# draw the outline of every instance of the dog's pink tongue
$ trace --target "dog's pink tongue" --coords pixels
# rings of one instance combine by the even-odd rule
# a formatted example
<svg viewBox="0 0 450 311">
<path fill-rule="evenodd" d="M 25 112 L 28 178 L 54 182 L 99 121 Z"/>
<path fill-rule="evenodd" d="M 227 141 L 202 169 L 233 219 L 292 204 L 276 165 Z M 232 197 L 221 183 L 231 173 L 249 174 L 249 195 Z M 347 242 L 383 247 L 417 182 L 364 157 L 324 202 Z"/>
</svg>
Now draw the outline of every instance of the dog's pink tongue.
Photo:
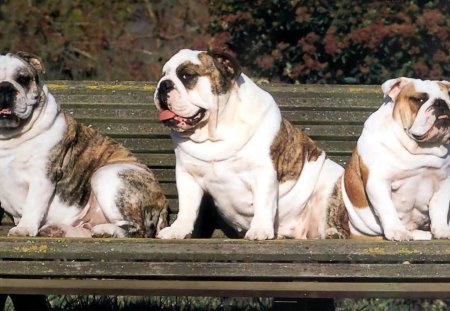
<svg viewBox="0 0 450 311">
<path fill-rule="evenodd" d="M 159 120 L 162 121 L 172 119 L 176 116 L 176 114 L 169 110 L 162 110 L 159 115 Z"/>
</svg>

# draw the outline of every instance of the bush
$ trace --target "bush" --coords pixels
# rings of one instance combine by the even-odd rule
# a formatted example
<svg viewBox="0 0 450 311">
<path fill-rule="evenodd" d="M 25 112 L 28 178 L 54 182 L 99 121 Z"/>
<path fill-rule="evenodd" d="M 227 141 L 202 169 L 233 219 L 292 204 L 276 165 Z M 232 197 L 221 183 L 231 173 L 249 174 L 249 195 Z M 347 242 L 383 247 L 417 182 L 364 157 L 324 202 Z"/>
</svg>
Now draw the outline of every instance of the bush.
<svg viewBox="0 0 450 311">
<path fill-rule="evenodd" d="M 91 0 L 0 0 L 0 51 L 5 52 L 27 51 L 41 56 L 47 66 L 48 79 L 82 79 L 119 80 L 146 80 L 159 78 L 163 63 L 180 47 L 206 48 L 208 37 L 206 33 L 208 18 L 207 10 L 194 0 L 185 1 L 181 0 L 113 0 L 106 2 Z"/>
<path fill-rule="evenodd" d="M 320 0 L 313 1 L 273 0 L 242 1 L 238 0 L 208 0 L 211 18 L 210 30 L 214 36 L 213 47 L 227 46 L 233 52 L 238 55 L 240 61 L 252 75 L 288 82 L 315 83 L 353 83 L 378 84 L 387 79 L 398 76 L 405 76 L 434 79 L 448 79 L 450 75 L 450 5 L 448 1 L 371 1 L 359 0 L 355 1 L 341 0 L 332 1 Z"/>
</svg>

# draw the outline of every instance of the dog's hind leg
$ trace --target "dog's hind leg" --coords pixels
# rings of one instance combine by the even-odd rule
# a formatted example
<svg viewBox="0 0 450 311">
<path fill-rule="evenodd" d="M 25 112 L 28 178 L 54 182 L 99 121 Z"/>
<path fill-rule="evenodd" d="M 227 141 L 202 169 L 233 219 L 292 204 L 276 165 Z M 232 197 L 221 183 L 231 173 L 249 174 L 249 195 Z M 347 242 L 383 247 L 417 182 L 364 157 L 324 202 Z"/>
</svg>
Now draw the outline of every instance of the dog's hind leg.
<svg viewBox="0 0 450 311">
<path fill-rule="evenodd" d="M 109 223 L 95 225 L 92 229 L 93 236 L 101 236 L 124 237 L 128 236 L 149 237 L 153 237 L 159 229 L 167 225 L 167 204 L 163 193 L 159 185 L 151 172 L 146 168 L 130 163 L 118 163 L 107 165 L 96 171 L 91 179 L 92 193 L 94 195 L 99 206 Z"/>
</svg>

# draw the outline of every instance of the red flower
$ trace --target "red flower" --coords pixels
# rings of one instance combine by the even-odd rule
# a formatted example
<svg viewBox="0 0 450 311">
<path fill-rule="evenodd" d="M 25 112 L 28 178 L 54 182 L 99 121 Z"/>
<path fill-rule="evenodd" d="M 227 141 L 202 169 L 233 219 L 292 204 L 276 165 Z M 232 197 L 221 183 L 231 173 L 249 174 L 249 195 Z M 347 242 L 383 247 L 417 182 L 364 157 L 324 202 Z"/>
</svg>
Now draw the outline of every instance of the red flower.
<svg viewBox="0 0 450 311">
<path fill-rule="evenodd" d="M 328 54 L 333 55 L 338 49 L 336 38 L 332 36 L 327 36 L 324 38 L 325 52 Z"/>
</svg>

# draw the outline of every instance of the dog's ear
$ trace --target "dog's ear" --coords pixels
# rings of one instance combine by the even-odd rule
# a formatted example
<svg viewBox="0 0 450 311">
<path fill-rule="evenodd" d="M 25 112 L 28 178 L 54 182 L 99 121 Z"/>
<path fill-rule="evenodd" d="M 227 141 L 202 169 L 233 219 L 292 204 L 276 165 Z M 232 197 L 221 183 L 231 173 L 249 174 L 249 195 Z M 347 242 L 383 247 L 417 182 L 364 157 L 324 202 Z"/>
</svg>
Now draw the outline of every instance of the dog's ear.
<svg viewBox="0 0 450 311">
<path fill-rule="evenodd" d="M 389 96 L 394 102 L 397 96 L 400 92 L 400 90 L 410 82 L 413 80 L 410 78 L 402 77 L 398 77 L 400 78 L 391 79 L 384 82 L 381 87 L 384 95 L 385 97 Z"/>
<path fill-rule="evenodd" d="M 238 78 L 242 72 L 240 66 L 235 58 L 231 55 L 223 51 L 213 50 L 206 53 L 211 56 L 213 60 L 215 66 L 221 73 L 225 77 L 230 80 L 234 80 Z"/>
<path fill-rule="evenodd" d="M 26 52 L 18 51 L 15 55 L 22 59 L 28 63 L 40 74 L 45 74 L 45 67 L 43 64 L 42 60 L 37 56 L 33 54 Z"/>
<path fill-rule="evenodd" d="M 447 88 L 447 90 L 449 94 L 450 97 L 450 82 L 445 80 L 442 80 L 438 82 L 440 83 L 440 84 Z"/>
</svg>

